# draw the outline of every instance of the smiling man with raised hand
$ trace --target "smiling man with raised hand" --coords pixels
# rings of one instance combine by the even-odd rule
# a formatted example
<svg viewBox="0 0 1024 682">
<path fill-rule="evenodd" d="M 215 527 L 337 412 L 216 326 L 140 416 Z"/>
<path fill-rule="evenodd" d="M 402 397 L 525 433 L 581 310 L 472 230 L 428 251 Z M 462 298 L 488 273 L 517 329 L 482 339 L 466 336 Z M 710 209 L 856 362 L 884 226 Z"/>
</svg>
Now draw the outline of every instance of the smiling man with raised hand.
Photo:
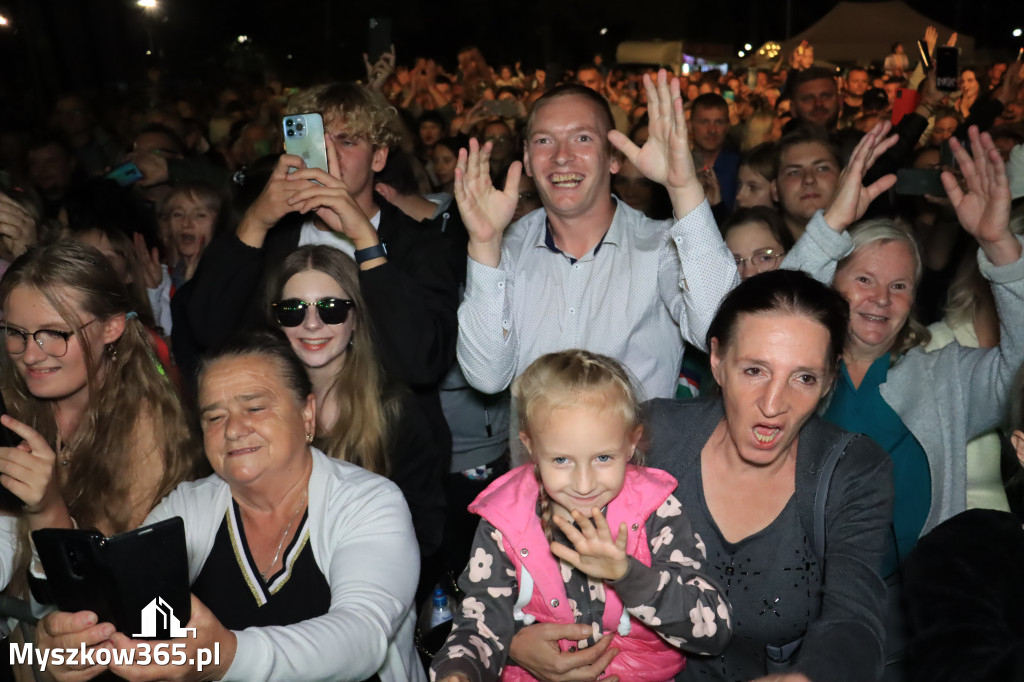
<svg viewBox="0 0 1024 682">
<path fill-rule="evenodd" d="M 499 392 L 541 354 L 571 348 L 583 348 L 619 359 L 640 382 L 647 397 L 673 396 L 685 339 L 702 348 L 706 331 L 722 298 L 739 281 L 734 262 L 717 229 L 692 163 L 678 82 L 660 71 L 657 83 L 645 76 L 650 115 L 650 138 L 641 149 L 615 130 L 606 100 L 587 88 L 572 84 L 553 89 L 538 100 L 526 125 L 524 164 L 512 164 L 503 192 L 492 186 L 487 170 L 490 147 L 471 140 L 469 150 L 460 151 L 455 186 L 456 199 L 470 235 L 466 296 L 459 310 L 458 360 L 471 385 L 485 392 Z M 621 165 L 613 144 L 648 178 L 667 187 L 677 221 L 654 221 L 611 197 L 611 176 Z M 536 184 L 543 206 L 509 226 L 517 202 L 519 182 L 523 168 Z"/>
</svg>

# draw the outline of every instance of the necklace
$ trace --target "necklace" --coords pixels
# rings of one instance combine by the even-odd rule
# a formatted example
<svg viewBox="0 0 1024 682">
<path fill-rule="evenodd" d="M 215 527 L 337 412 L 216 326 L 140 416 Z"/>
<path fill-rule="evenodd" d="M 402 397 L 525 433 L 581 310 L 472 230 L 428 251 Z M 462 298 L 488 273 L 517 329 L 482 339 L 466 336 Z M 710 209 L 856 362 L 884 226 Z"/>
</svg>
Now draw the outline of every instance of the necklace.
<svg viewBox="0 0 1024 682">
<path fill-rule="evenodd" d="M 266 571 L 261 571 L 261 575 L 265 582 L 269 572 L 276 564 L 279 558 L 285 541 L 294 523 L 300 512 L 304 509 L 306 499 L 308 492 L 308 487 L 304 494 L 299 506 L 293 514 L 286 527 L 278 544 L 273 558 L 271 563 L 268 567 Z"/>
</svg>

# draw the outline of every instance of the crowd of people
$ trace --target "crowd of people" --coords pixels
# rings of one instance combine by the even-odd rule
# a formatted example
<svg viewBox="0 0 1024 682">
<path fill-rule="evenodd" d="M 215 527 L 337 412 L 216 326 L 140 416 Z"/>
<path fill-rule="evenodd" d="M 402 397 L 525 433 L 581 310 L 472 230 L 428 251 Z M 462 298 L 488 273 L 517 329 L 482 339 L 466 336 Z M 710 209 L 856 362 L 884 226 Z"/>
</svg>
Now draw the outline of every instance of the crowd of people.
<svg viewBox="0 0 1024 682">
<path fill-rule="evenodd" d="M 186 666 L 87 660 L 47 667 L 54 678 L 409 681 L 596 680 L 789 682 L 1024 679 L 1024 596 L 1016 579 L 1024 569 L 1024 372 L 1024 62 L 962 68 L 957 91 L 941 90 L 934 70 L 913 62 L 899 45 L 872 65 L 821 67 L 805 43 L 781 67 L 682 74 L 595 62 L 557 73 L 488 64 L 479 48 L 462 49 L 454 72 L 427 58 L 400 64 L 393 49 L 366 64 L 365 81 L 287 88 L 278 80 L 213 93 L 177 92 L 154 79 L 130 106 L 68 92 L 56 101 L 48 130 L 0 129 L 0 307 L 5 344 L 0 385 L 11 444 L 0 448 L 0 484 L 20 500 L 0 513 L 0 580 L 40 618 L 23 619 L 14 637 L 46 649 L 125 650 L 145 645 L 88 611 L 66 612 L 47 602 L 47 577 L 30 532 L 48 528 L 90 528 L 109 536 L 177 516 L 184 520 L 192 602 Z M 326 167 L 310 165 L 287 143 L 283 117 L 317 113 L 323 120 Z M 434 648 L 419 616 L 438 596 L 455 604 L 450 635 Z M 204 647 L 221 653 L 213 667 L 195 666 Z M 921 39 L 933 53 L 940 37 L 931 27 Z"/>
</svg>

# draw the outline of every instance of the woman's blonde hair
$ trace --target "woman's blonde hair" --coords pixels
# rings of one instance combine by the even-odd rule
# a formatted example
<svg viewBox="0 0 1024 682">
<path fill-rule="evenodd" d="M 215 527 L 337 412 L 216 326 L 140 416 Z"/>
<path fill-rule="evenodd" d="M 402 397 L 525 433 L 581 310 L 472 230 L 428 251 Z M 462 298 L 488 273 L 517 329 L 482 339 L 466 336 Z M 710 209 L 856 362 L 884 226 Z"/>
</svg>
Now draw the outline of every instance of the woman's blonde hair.
<svg viewBox="0 0 1024 682">
<path fill-rule="evenodd" d="M 621 416 L 627 431 L 634 432 L 640 425 L 640 399 L 627 371 L 619 362 L 610 357 L 579 349 L 574 349 L 547 354 L 537 359 L 512 384 L 512 394 L 517 404 L 520 431 L 529 436 L 553 409 L 586 405 Z M 543 529 L 548 539 L 552 538 L 551 517 L 553 512 L 551 501 L 541 484 L 539 510 Z M 631 460 L 632 464 L 643 465 L 643 453 L 638 447 Z M 535 472 L 540 483 L 539 469 L 535 468 Z"/>
<path fill-rule="evenodd" d="M 115 533 L 130 529 L 132 510 L 124 503 L 131 495 L 133 482 L 126 473 L 136 471 L 134 444 L 142 423 L 153 430 L 152 440 L 161 446 L 163 473 L 151 501 L 153 506 L 182 481 L 192 478 L 203 468 L 196 433 L 191 429 L 178 395 L 153 353 L 148 332 L 132 310 L 131 298 L 106 257 L 94 248 L 75 241 L 64 241 L 30 251 L 13 263 L 0 284 L 0 303 L 5 309 L 12 290 L 21 286 L 40 292 L 82 342 L 98 330 L 83 328 L 93 319 L 104 321 L 119 315 L 127 315 L 122 336 L 108 345 L 98 364 L 89 352 L 84 353 L 90 405 L 75 433 L 65 443 L 60 455 L 69 464 L 60 489 L 71 516 L 83 527 L 94 527 L 105 520 Z M 12 415 L 38 431 L 52 447 L 57 445 L 58 430 L 52 401 L 33 397 L 8 353 L 0 354 L 3 392 Z"/>
<path fill-rule="evenodd" d="M 849 264 L 852 258 L 861 250 L 872 245 L 882 245 L 894 242 L 902 242 L 908 245 L 913 259 L 914 273 L 913 285 L 915 295 L 923 273 L 923 264 L 918 243 L 911 233 L 892 220 L 882 218 L 862 221 L 849 230 L 854 247 L 850 254 L 838 262 L 836 270 L 837 273 Z M 894 359 L 915 347 L 925 345 L 929 342 L 931 335 L 927 328 L 918 321 L 911 312 L 906 322 L 894 341 L 890 351 Z"/>
<path fill-rule="evenodd" d="M 389 474 L 388 439 L 391 425 L 397 420 L 400 407 L 400 393 L 386 390 L 385 378 L 379 363 L 373 340 L 371 325 L 359 284 L 357 267 L 351 258 L 336 248 L 322 245 L 306 245 L 287 256 L 274 276 L 269 279 L 266 298 L 266 313 L 271 324 L 278 326 L 269 303 L 279 298 L 288 280 L 296 274 L 310 270 L 322 272 L 336 281 L 355 304 L 349 314 L 354 316 L 355 325 L 345 361 L 330 390 L 338 409 L 338 417 L 332 425 L 319 425 L 314 444 L 332 457 L 355 463 L 368 470 L 385 476 Z"/>
</svg>

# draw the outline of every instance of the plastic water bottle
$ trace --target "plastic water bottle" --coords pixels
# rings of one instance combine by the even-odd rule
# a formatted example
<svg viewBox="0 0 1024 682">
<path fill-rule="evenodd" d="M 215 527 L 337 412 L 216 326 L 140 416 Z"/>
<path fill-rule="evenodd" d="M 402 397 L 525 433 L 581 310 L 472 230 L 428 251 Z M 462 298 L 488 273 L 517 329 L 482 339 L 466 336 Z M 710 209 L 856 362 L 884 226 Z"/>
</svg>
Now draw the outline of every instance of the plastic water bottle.
<svg viewBox="0 0 1024 682">
<path fill-rule="evenodd" d="M 437 586 L 434 591 L 432 597 L 431 609 L 429 623 L 430 628 L 433 629 L 445 623 L 452 621 L 453 618 L 448 596 L 440 586 Z"/>
</svg>

